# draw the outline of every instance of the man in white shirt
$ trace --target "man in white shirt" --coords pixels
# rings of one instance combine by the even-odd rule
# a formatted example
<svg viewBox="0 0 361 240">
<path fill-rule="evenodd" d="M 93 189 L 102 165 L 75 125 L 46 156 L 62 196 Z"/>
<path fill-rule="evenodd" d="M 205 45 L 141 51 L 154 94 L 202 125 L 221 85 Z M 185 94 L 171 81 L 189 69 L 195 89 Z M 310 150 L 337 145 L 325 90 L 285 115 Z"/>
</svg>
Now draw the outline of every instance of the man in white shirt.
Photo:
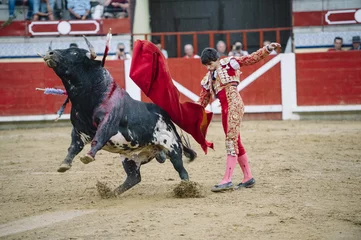
<svg viewBox="0 0 361 240">
<path fill-rule="evenodd" d="M 192 45 L 190 44 L 186 44 L 184 47 L 185 56 L 182 58 L 200 58 L 200 56 L 194 53 L 194 49 Z"/>
</svg>

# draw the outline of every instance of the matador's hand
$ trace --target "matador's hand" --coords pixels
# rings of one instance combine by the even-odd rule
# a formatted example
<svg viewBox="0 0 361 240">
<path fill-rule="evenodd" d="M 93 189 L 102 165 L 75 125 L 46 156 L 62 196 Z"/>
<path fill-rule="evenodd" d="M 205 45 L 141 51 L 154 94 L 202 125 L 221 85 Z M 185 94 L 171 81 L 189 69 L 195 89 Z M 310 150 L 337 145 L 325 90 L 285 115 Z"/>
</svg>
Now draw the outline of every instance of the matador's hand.
<svg viewBox="0 0 361 240">
<path fill-rule="evenodd" d="M 270 52 L 276 49 L 281 47 L 281 44 L 273 42 L 268 45 L 267 46 L 268 51 L 270 51 Z"/>
</svg>

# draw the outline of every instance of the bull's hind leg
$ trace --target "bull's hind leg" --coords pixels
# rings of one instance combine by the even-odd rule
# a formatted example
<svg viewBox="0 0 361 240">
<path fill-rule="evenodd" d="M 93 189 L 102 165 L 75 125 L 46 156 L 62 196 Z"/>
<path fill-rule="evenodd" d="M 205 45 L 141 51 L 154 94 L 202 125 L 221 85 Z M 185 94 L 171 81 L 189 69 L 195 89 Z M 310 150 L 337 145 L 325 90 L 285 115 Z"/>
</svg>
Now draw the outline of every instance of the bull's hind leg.
<svg viewBox="0 0 361 240">
<path fill-rule="evenodd" d="M 181 179 L 182 180 L 189 180 L 189 177 L 187 172 L 183 165 L 182 156 L 182 151 L 181 146 L 178 145 L 178 146 L 171 149 L 170 150 L 168 154 L 173 165 L 176 171 L 178 172 Z"/>
<path fill-rule="evenodd" d="M 127 175 L 127 177 L 123 184 L 118 187 L 114 190 L 115 195 L 119 195 L 123 193 L 131 188 L 137 184 L 141 181 L 140 166 L 136 166 L 138 165 L 132 160 L 129 160 L 127 157 L 122 163 L 125 171 Z"/>
<path fill-rule="evenodd" d="M 60 172 L 64 172 L 70 169 L 72 165 L 72 162 L 75 156 L 83 149 L 84 145 L 85 144 L 81 138 L 79 133 L 73 128 L 71 136 L 71 144 L 68 149 L 68 153 L 66 157 L 63 161 L 59 167 L 57 171 Z"/>
</svg>

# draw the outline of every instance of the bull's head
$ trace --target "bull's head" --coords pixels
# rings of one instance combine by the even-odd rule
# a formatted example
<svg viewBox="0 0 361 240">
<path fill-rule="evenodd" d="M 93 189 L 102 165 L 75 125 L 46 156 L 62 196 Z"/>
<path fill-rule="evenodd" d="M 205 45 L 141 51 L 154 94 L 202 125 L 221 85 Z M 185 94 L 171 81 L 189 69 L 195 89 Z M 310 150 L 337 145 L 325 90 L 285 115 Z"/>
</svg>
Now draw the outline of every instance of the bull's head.
<svg viewBox="0 0 361 240">
<path fill-rule="evenodd" d="M 93 47 L 89 41 L 84 37 L 86 42 L 89 49 L 88 51 L 84 49 L 76 48 L 71 48 L 60 50 L 52 50 L 49 46 L 49 50 L 43 58 L 46 63 L 48 67 L 52 68 L 58 73 L 64 73 L 68 72 L 76 66 L 80 64 L 92 65 L 92 63 L 96 57 L 96 54 Z"/>
</svg>

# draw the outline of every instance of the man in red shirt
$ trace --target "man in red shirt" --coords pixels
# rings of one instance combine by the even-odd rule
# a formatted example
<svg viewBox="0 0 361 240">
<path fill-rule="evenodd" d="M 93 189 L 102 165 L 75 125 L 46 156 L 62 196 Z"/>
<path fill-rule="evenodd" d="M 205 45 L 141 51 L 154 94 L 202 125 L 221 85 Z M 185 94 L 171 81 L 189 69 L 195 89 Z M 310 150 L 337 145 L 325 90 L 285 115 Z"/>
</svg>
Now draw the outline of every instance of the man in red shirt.
<svg viewBox="0 0 361 240">
<path fill-rule="evenodd" d="M 334 48 L 331 48 L 327 50 L 329 51 L 343 51 L 342 49 L 343 39 L 340 37 L 335 37 L 334 42 Z"/>
</svg>

